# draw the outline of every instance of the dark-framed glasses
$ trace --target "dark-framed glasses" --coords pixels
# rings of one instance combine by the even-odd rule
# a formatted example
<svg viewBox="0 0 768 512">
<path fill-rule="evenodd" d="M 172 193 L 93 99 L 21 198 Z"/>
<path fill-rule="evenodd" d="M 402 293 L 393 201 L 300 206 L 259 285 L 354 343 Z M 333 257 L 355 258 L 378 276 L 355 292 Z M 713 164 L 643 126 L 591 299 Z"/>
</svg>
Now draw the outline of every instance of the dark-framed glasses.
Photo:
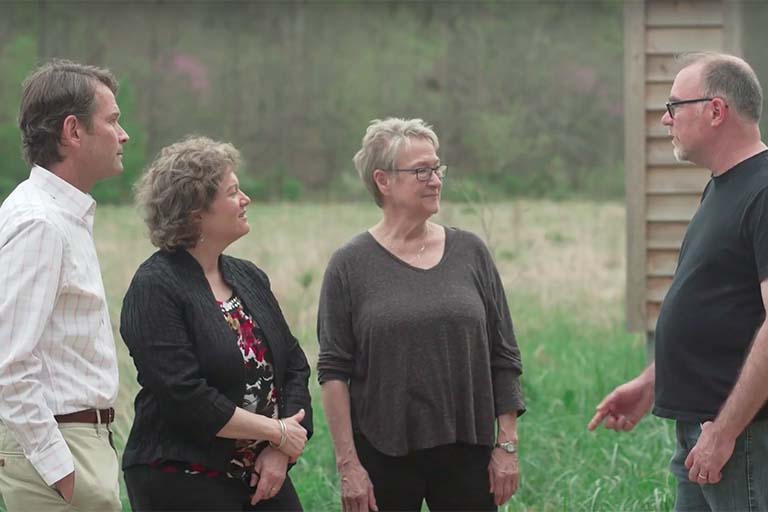
<svg viewBox="0 0 768 512">
<path fill-rule="evenodd" d="M 676 118 L 675 117 L 676 106 L 682 105 L 710 101 L 714 99 L 713 97 L 703 97 L 705 98 L 700 98 L 684 100 L 668 101 L 665 104 L 667 111 L 672 119 Z"/>
<path fill-rule="evenodd" d="M 433 167 L 425 167 L 410 169 L 394 169 L 395 172 L 404 172 L 414 174 L 418 181 L 425 182 L 431 180 L 432 174 L 436 174 L 440 179 L 444 179 L 447 174 L 447 165 L 443 164 L 439 164 Z"/>
</svg>

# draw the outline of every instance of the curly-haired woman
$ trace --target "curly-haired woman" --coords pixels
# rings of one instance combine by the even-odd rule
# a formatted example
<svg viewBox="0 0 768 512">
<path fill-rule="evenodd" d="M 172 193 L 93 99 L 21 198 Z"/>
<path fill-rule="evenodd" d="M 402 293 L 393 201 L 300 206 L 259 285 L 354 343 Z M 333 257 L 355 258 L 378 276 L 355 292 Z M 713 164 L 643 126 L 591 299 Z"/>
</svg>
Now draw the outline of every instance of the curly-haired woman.
<svg viewBox="0 0 768 512">
<path fill-rule="evenodd" d="M 165 147 L 137 185 L 137 199 L 143 208 L 151 242 L 159 249 L 138 268 L 124 299 L 120 331 L 135 363 L 141 388 L 135 400 L 135 418 L 123 457 L 123 467 L 132 507 L 137 510 L 298 510 L 302 506 L 287 474 L 290 464 L 300 456 L 312 429 L 307 360 L 297 340 L 291 334 L 264 272 L 250 262 L 222 254 L 225 248 L 250 231 L 246 211 L 251 199 L 240 189 L 236 172 L 241 157 L 232 145 L 197 136 Z"/>
</svg>

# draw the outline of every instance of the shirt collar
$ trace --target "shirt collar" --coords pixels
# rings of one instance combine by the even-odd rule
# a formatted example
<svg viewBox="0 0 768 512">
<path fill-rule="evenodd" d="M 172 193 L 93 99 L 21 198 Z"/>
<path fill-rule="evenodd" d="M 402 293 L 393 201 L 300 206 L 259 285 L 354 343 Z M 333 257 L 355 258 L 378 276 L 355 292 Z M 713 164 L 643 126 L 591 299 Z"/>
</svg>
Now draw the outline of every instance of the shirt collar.
<svg viewBox="0 0 768 512">
<path fill-rule="evenodd" d="M 88 221 L 92 220 L 96 207 L 96 203 L 92 196 L 83 192 L 53 173 L 42 167 L 37 165 L 32 168 L 30 175 L 30 182 L 51 195 L 56 204 L 78 217 Z"/>
</svg>

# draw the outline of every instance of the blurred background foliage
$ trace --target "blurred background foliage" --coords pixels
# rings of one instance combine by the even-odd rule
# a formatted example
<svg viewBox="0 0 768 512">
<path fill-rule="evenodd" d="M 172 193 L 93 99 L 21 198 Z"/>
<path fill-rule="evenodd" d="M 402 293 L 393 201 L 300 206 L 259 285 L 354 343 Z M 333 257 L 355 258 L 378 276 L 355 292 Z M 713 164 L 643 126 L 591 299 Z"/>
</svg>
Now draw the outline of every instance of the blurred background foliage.
<svg viewBox="0 0 768 512">
<path fill-rule="evenodd" d="M 622 6 L 615 2 L 500 3 L 424 2 L 226 2 L 4 1 L 0 8 L 0 198 L 29 173 L 20 156 L 16 118 L 21 80 L 38 63 L 57 56 L 112 68 L 122 84 L 118 99 L 131 140 L 126 147 L 124 176 L 101 183 L 93 194 L 102 202 L 129 202 L 132 182 L 160 147 L 193 132 L 231 141 L 243 152 L 245 163 L 241 178 L 245 189 L 258 199 L 311 200 L 346 200 L 365 197 L 351 162 L 369 120 L 387 116 L 420 117 L 433 124 L 442 142 L 441 156 L 450 166 L 450 185 L 444 191 L 451 200 L 473 196 L 620 196 L 623 192 L 622 150 Z"/>
<path fill-rule="evenodd" d="M 203 134 L 233 142 L 242 152 L 246 163 L 241 175 L 244 188 L 259 200 L 346 200 L 366 197 L 351 162 L 369 120 L 387 116 L 420 117 L 433 124 L 441 140 L 441 158 L 450 165 L 449 185 L 443 191 L 448 200 L 509 197 L 588 198 L 620 198 L 623 194 L 623 64 L 622 3 L 617 1 L 499 2 L 372 2 L 359 0 L 311 2 L 214 2 L 5 0 L 0 6 L 0 192 L 1 199 L 29 173 L 20 155 L 16 118 L 21 80 L 36 64 L 55 56 L 110 67 L 122 82 L 118 99 L 131 140 L 126 147 L 124 176 L 100 184 L 93 192 L 100 202 L 130 202 L 130 186 L 159 148 L 188 134 Z M 759 3 L 749 3 L 744 33 L 758 35 L 768 9 Z"/>
</svg>

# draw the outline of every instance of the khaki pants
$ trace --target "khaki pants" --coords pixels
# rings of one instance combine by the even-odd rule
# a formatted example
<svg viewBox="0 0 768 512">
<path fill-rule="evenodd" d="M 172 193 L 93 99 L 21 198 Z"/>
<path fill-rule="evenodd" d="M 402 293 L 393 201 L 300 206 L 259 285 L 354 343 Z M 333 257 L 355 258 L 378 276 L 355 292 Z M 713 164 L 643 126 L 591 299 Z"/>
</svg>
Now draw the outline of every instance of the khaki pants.
<svg viewBox="0 0 768 512">
<path fill-rule="evenodd" d="M 110 442 L 110 433 L 104 425 L 77 423 L 59 424 L 59 428 L 74 457 L 75 481 L 72 503 L 68 504 L 63 500 L 56 490 L 45 483 L 23 453 L 21 448 L 6 427 L 0 423 L 0 493 L 9 512 L 46 511 L 94 511 L 105 512 L 121 510 L 118 475 L 118 462 L 116 453 Z"/>
</svg>

